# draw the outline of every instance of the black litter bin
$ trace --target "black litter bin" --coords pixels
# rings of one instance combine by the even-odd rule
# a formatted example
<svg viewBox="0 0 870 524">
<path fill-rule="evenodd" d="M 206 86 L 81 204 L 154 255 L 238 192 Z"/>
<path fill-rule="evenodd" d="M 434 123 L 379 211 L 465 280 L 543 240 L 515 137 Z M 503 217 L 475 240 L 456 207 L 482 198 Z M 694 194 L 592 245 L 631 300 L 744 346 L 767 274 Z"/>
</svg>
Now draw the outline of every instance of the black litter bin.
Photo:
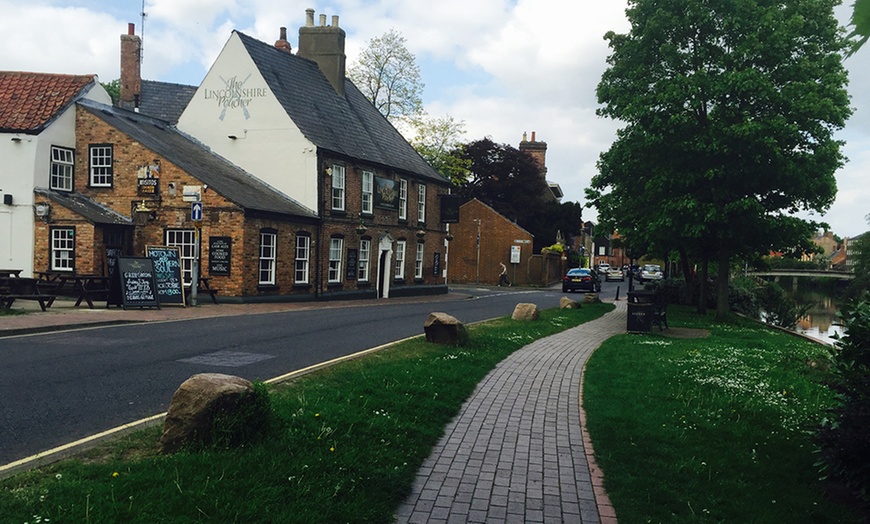
<svg viewBox="0 0 870 524">
<path fill-rule="evenodd" d="M 651 332 L 654 310 L 654 294 L 649 291 L 640 290 L 628 292 L 627 331 L 630 333 L 646 333 Z"/>
</svg>

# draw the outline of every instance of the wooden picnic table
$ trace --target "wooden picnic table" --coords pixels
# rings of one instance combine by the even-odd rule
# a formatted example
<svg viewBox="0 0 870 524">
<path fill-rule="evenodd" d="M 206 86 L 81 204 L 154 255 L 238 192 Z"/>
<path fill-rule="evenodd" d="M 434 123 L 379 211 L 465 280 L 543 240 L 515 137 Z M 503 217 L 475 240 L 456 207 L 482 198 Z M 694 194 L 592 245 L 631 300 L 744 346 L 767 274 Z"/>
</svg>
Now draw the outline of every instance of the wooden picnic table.
<svg viewBox="0 0 870 524">
<path fill-rule="evenodd" d="M 200 277 L 199 280 L 200 284 L 198 285 L 197 290 L 198 295 L 209 294 L 214 304 L 218 304 L 216 297 L 216 295 L 220 290 L 211 288 L 209 281 L 210 281 L 210 277 Z M 186 289 L 187 303 L 189 303 L 190 299 L 191 288 L 189 285 Z"/>
<path fill-rule="evenodd" d="M 79 307 L 84 301 L 90 309 L 94 309 L 94 300 L 107 300 L 109 291 L 109 277 L 102 275 L 95 275 L 64 273 L 53 273 L 39 272 L 44 276 L 44 280 L 50 284 L 54 291 L 55 295 L 69 293 L 77 299 L 74 306 Z M 49 306 L 53 303 L 53 299 L 49 302 Z"/>
<path fill-rule="evenodd" d="M 19 277 L 20 275 L 23 271 L 22 269 L 0 269 L 0 277 Z"/>
<path fill-rule="evenodd" d="M 52 293 L 40 289 L 41 280 L 36 278 L 0 276 L 0 306 L 9 310 L 16 300 L 34 300 L 38 302 L 44 312 L 51 304 L 57 296 Z"/>
</svg>

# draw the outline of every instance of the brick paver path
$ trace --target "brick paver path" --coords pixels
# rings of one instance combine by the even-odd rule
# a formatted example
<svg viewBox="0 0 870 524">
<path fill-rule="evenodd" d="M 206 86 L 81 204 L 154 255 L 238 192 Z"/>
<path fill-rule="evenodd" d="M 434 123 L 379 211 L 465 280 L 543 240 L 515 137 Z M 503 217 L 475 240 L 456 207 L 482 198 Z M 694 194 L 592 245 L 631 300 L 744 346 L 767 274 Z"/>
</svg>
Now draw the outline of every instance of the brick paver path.
<svg viewBox="0 0 870 524">
<path fill-rule="evenodd" d="M 396 512 L 399 523 L 496 522 L 551 522 L 584 523 L 615 522 L 615 516 L 600 485 L 597 468 L 586 459 L 591 451 L 581 428 L 580 387 L 583 368 L 589 356 L 607 337 L 626 332 L 626 302 L 616 302 L 616 310 L 596 320 L 535 342 L 515 352 L 487 375 L 464 405 L 419 471 L 411 494 Z"/>
</svg>

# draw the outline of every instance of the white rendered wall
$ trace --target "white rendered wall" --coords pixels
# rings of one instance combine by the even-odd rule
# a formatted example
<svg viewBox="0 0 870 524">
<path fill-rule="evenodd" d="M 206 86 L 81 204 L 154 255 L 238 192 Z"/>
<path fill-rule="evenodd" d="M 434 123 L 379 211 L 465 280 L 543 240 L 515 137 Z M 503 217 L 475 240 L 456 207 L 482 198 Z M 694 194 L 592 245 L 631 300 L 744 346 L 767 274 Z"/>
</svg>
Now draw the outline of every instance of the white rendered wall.
<svg viewBox="0 0 870 524">
<path fill-rule="evenodd" d="M 237 34 L 233 33 L 180 118 L 177 128 L 205 144 L 215 152 L 312 210 L 317 212 L 316 153 L 314 145 L 306 139 L 276 99 L 245 49 Z"/>
</svg>

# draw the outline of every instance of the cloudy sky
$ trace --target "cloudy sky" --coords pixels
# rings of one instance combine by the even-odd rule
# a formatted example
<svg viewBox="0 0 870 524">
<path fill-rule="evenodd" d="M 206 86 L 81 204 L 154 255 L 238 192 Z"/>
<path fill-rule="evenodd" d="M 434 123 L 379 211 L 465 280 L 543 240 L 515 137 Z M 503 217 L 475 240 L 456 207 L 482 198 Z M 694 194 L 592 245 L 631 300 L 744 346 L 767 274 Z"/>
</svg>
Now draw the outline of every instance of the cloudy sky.
<svg viewBox="0 0 870 524">
<path fill-rule="evenodd" d="M 466 141 L 488 136 L 497 142 L 517 146 L 524 132 L 536 132 L 537 140 L 547 142 L 548 179 L 561 185 L 567 200 L 584 202 L 583 191 L 594 174 L 598 154 L 608 148 L 619 124 L 597 117 L 594 89 L 604 69 L 608 49 L 602 35 L 609 30 L 627 32 L 623 0 L 331 0 L 144 0 L 144 34 L 142 20 L 143 0 L 0 0 L 0 70 L 12 70 L 79 74 L 96 73 L 104 83 L 119 77 L 119 41 L 131 21 L 144 42 L 143 79 L 198 85 L 234 28 L 271 44 L 278 38 L 280 26 L 288 27 L 288 37 L 295 50 L 298 31 L 309 7 L 328 19 L 337 14 L 346 33 L 348 62 L 352 63 L 369 40 L 393 28 L 403 34 L 421 69 L 426 111 L 435 116 L 449 115 L 466 123 Z M 839 236 L 853 236 L 870 229 L 864 218 L 870 211 L 870 47 L 845 62 L 850 71 L 850 91 L 855 114 L 838 137 L 847 142 L 845 152 L 851 161 L 837 174 L 839 191 L 836 203 L 823 218 Z M 848 21 L 849 7 L 838 8 L 837 16 L 844 23 Z M 594 210 L 584 210 L 584 219 L 595 220 Z"/>
</svg>

